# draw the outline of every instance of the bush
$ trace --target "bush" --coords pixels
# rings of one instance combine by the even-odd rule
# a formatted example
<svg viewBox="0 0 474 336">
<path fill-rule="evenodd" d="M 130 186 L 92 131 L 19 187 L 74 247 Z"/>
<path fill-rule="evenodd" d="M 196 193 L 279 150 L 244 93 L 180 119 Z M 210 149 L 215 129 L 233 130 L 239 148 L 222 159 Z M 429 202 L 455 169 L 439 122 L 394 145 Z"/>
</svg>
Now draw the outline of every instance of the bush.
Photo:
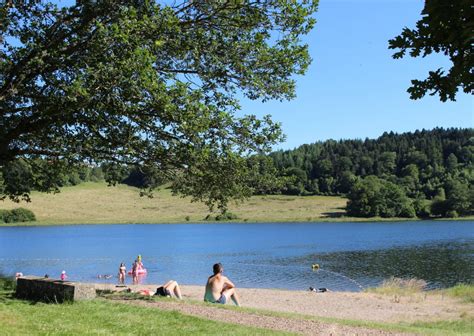
<svg viewBox="0 0 474 336">
<path fill-rule="evenodd" d="M 430 204 L 424 199 L 418 198 L 414 200 L 413 205 L 417 217 L 422 218 L 429 218 L 431 214 Z"/>
<path fill-rule="evenodd" d="M 450 210 L 446 213 L 446 217 L 449 218 L 455 218 L 459 217 L 459 215 L 456 210 Z"/>
<path fill-rule="evenodd" d="M 233 220 L 238 219 L 238 217 L 237 215 L 230 212 L 226 212 L 221 214 L 220 214 L 215 217 L 215 218 L 217 221 L 228 220 Z"/>
<path fill-rule="evenodd" d="M 213 217 L 209 214 L 204 218 L 204 220 L 209 221 L 214 221 L 212 220 L 218 221 L 233 220 L 238 219 L 238 217 L 237 215 L 230 212 L 225 212 Z"/>
<path fill-rule="evenodd" d="M 68 184 L 75 186 L 81 184 L 83 181 L 80 176 L 78 172 L 72 172 L 68 177 Z"/>
<path fill-rule="evenodd" d="M 356 182 L 351 189 L 347 196 L 349 200 L 346 208 L 348 215 L 358 217 L 369 217 L 380 216 L 385 218 L 396 217 L 405 217 L 412 218 L 416 215 L 412 200 L 408 198 L 403 189 L 392 182 L 381 179 L 376 176 L 368 176 L 363 179 Z"/>
<path fill-rule="evenodd" d="M 33 212 L 27 209 L 23 208 L 15 208 L 17 209 L 9 210 L 0 210 L 0 222 L 7 223 L 24 222 L 33 221 L 37 220 Z"/>
</svg>

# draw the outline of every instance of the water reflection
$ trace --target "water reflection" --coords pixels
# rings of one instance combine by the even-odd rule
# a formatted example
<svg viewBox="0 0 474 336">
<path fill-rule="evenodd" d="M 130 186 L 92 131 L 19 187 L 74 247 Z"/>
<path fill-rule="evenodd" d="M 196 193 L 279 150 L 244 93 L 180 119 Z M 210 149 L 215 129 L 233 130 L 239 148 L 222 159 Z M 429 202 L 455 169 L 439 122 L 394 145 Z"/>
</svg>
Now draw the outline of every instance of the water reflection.
<svg viewBox="0 0 474 336">
<path fill-rule="evenodd" d="M 316 261 L 326 270 L 339 273 L 360 283 L 365 287 L 378 285 L 385 279 L 392 277 L 423 279 L 428 282 L 428 288 L 448 287 L 460 283 L 470 283 L 474 278 L 474 241 L 456 242 L 424 245 L 407 247 L 396 247 L 380 250 L 358 251 L 351 251 L 322 254 L 313 254 L 295 258 L 289 262 L 300 264 L 306 264 Z"/>
</svg>

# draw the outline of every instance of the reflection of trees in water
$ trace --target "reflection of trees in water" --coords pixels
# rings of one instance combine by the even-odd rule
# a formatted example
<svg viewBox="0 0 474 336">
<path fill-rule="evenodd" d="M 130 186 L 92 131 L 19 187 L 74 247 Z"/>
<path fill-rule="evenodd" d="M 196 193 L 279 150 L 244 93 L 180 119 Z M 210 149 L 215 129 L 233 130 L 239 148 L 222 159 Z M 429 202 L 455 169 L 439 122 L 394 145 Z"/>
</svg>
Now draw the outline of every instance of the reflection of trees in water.
<svg viewBox="0 0 474 336">
<path fill-rule="evenodd" d="M 314 254 L 294 259 L 293 263 L 304 263 L 319 262 L 324 269 L 340 273 L 351 278 L 358 279 L 373 285 L 382 280 L 390 277 L 415 278 L 428 281 L 430 287 L 447 287 L 452 286 L 460 282 L 471 283 L 474 278 L 474 241 L 462 243 L 449 243 L 433 245 L 425 245 L 409 247 L 400 247 L 381 250 L 357 251 L 338 252 L 325 254 Z"/>
</svg>

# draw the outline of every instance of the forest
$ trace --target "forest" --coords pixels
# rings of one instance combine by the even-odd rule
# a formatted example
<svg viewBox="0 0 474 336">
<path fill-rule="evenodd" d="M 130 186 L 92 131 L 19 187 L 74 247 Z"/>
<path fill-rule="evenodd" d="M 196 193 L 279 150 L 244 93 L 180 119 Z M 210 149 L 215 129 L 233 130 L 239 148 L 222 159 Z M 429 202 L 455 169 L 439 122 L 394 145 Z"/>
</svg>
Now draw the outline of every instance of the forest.
<svg viewBox="0 0 474 336">
<path fill-rule="evenodd" d="M 271 190 L 256 190 L 256 192 L 267 192 L 297 195 L 345 195 L 349 199 L 347 209 L 348 215 L 366 217 L 378 216 L 385 217 L 427 217 L 431 216 L 454 217 L 472 214 L 474 198 L 474 130 L 470 128 L 463 129 L 451 128 L 447 129 L 436 128 L 432 130 L 424 130 L 400 134 L 386 132 L 377 139 L 326 141 L 303 145 L 293 150 L 282 150 L 271 153 L 270 157 L 280 179 L 273 185 Z"/>
<path fill-rule="evenodd" d="M 268 155 L 252 156 L 246 159 L 246 168 L 241 177 L 254 195 L 282 194 L 303 196 L 312 195 L 344 196 L 348 199 L 346 211 L 348 216 L 361 217 L 416 217 L 425 218 L 469 216 L 474 214 L 474 129 L 437 128 L 400 134 L 386 132 L 377 139 L 353 140 L 330 140 L 302 145 L 295 149 L 274 151 Z M 43 185 L 54 184 L 61 186 L 76 185 L 86 181 L 107 181 L 112 185 L 116 181 L 140 188 L 143 195 L 152 197 L 152 190 L 161 185 L 175 183 L 171 180 L 164 180 L 158 171 L 145 171 L 139 167 L 107 163 L 100 165 L 81 164 L 71 167 L 63 163 L 62 173 L 48 175 L 55 181 L 39 180 L 34 175 L 44 175 L 51 168 L 52 162 L 38 159 L 29 161 L 18 159 L 4 166 L 0 174 L 0 194 L 18 200 L 29 200 L 29 193 L 33 190 L 44 190 Z"/>
</svg>

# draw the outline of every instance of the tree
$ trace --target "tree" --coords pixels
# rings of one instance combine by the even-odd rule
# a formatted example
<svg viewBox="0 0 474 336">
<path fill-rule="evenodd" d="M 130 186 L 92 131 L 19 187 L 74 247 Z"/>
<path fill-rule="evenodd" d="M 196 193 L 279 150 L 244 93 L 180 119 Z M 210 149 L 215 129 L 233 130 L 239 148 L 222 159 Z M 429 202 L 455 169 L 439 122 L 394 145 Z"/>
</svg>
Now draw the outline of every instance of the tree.
<svg viewBox="0 0 474 336">
<path fill-rule="evenodd" d="M 466 93 L 472 93 L 474 86 L 474 74 L 471 70 L 474 66 L 474 57 L 472 53 L 472 41 L 473 21 L 472 0 L 457 0 L 453 1 L 439 0 L 426 0 L 422 14 L 422 19 L 417 22 L 415 30 L 405 27 L 400 35 L 388 41 L 390 49 L 399 49 L 392 57 L 396 59 L 403 58 L 408 50 L 411 57 L 424 57 L 434 52 L 443 54 L 449 57 L 452 66 L 447 73 L 441 68 L 429 72 L 429 76 L 424 80 L 412 80 L 412 85 L 408 90 L 411 99 L 419 99 L 429 92 L 433 95 L 439 95 L 440 100 L 444 102 L 449 99 L 454 101 L 459 88 Z"/>
<path fill-rule="evenodd" d="M 356 182 L 357 178 L 352 172 L 348 171 L 344 171 L 339 177 L 338 179 L 337 186 L 337 191 L 344 194 L 348 193 Z"/>
<path fill-rule="evenodd" d="M 393 173 L 396 167 L 396 153 L 394 152 L 384 152 L 380 155 L 378 163 L 377 161 L 378 166 L 378 170 L 379 174 L 387 174 L 389 175 Z"/>
<path fill-rule="evenodd" d="M 348 215 L 359 217 L 370 217 L 379 216 L 380 212 L 379 210 L 381 203 L 380 195 L 382 186 L 381 184 L 381 180 L 375 176 L 368 176 L 361 180 L 356 182 L 348 194 L 347 211 Z"/>
<path fill-rule="evenodd" d="M 446 201 L 448 205 L 449 210 L 456 214 L 461 215 L 467 215 L 474 210 L 471 207 L 471 200 L 468 198 L 470 197 L 469 186 L 467 183 L 462 183 L 457 180 L 448 179 L 445 184 L 446 196 Z"/>
<path fill-rule="evenodd" d="M 288 178 L 285 179 L 285 189 L 283 193 L 293 195 L 300 195 L 304 193 L 305 189 L 305 185 L 307 182 L 307 175 L 305 171 L 297 167 L 290 167 L 284 171 L 284 176 Z"/>
<path fill-rule="evenodd" d="M 109 163 L 147 167 L 174 181 L 175 191 L 223 205 L 231 194 L 237 197 L 247 195 L 241 184 L 247 171 L 245 155 L 267 152 L 271 145 L 282 139 L 279 125 L 272 122 L 268 116 L 260 120 L 254 116 L 236 117 L 238 91 L 251 99 L 292 99 L 295 94 L 294 74 L 303 75 L 310 62 L 307 46 L 301 42 L 301 36 L 308 33 L 316 21 L 310 16 L 316 11 L 318 1 L 180 1 L 164 4 L 154 1 L 105 0 L 96 2 L 80 1 L 70 7 L 60 7 L 51 1 L 24 1 L 12 6 L 10 2 L 3 2 L 0 12 L 0 167 L 20 157 L 26 160 L 39 158 L 71 164 L 87 162 L 92 164 Z M 221 180 L 211 175 L 221 168 L 226 174 Z"/>
<path fill-rule="evenodd" d="M 245 184 L 247 184 L 252 188 L 253 194 L 262 195 L 271 194 L 276 192 L 282 189 L 284 182 L 283 178 L 278 176 L 278 172 L 274 165 L 273 160 L 268 156 L 255 155 L 247 159 L 247 163 L 250 172 L 249 177 L 249 181 Z"/>
<path fill-rule="evenodd" d="M 348 195 L 347 211 L 349 215 L 360 217 L 372 217 L 376 216 L 387 217 L 406 217 L 410 218 L 415 216 L 415 210 L 411 201 L 406 195 L 402 188 L 391 182 L 380 179 L 375 176 L 369 176 L 356 182 Z"/>
</svg>

